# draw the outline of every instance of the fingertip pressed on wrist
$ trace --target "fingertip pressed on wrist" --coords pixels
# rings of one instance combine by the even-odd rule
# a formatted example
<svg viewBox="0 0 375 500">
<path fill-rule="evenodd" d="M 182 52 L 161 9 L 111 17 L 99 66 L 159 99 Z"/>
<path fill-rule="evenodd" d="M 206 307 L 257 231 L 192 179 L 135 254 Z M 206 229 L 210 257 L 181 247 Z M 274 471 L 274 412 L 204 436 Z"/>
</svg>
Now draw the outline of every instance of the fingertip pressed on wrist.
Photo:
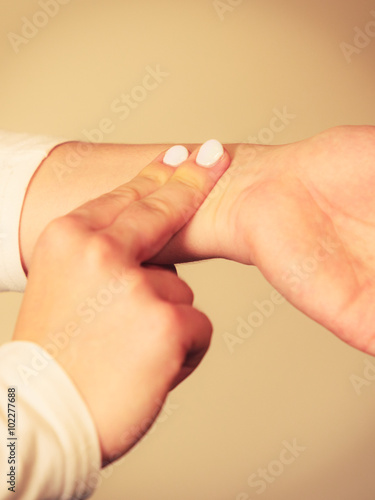
<svg viewBox="0 0 375 500">
<path fill-rule="evenodd" d="M 163 159 L 163 163 L 167 165 L 176 167 L 188 159 L 190 153 L 185 146 L 179 145 L 174 145 L 165 152 Z"/>
<path fill-rule="evenodd" d="M 213 167 L 218 161 L 224 157 L 225 153 L 224 149 L 221 143 L 215 139 L 210 139 L 201 145 L 199 149 L 189 156 L 188 150 L 183 146 L 179 145 L 173 146 L 164 154 L 163 163 L 170 166 L 178 166 L 188 159 L 192 160 L 199 166 L 209 168 Z"/>
<path fill-rule="evenodd" d="M 213 166 L 223 157 L 224 153 L 224 149 L 221 143 L 215 139 L 210 139 L 203 144 L 199 149 L 198 153 L 195 160 L 198 165 L 209 168 Z"/>
</svg>

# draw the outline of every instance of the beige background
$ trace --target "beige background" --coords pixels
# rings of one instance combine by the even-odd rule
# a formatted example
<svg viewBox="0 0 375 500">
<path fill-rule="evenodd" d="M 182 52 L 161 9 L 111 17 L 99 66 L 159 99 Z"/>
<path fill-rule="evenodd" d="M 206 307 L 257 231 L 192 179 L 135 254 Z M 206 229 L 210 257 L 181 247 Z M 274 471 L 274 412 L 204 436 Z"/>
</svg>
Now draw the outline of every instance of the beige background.
<svg viewBox="0 0 375 500">
<path fill-rule="evenodd" d="M 105 116 L 113 120 L 114 130 L 103 139 L 109 142 L 201 142 L 213 136 L 224 142 L 246 141 L 269 125 L 275 108 L 286 108 L 297 117 L 284 130 L 273 137 L 273 144 L 295 141 L 337 124 L 375 124 L 375 39 L 347 64 L 339 44 L 353 41 L 355 26 L 364 27 L 372 18 L 375 3 L 367 0 L 268 0 L 223 0 L 222 4 L 233 5 L 220 17 L 212 0 L 131 0 L 71 0 L 16 54 L 7 38 L 10 32 L 21 34 L 22 16 L 32 19 L 41 6 L 34 0 L 15 2 L 3 2 L 0 24 L 0 127 L 11 130 L 62 135 L 71 138 L 84 138 L 82 130 L 95 128 Z M 215 331 L 213 343 L 205 362 L 189 380 L 170 395 L 169 406 L 150 434 L 117 466 L 107 470 L 94 499 L 165 500 L 271 500 L 374 500 L 375 492 L 375 380 L 357 395 L 349 377 L 363 374 L 365 355 L 353 350 L 285 303 L 253 335 L 230 355 L 221 334 L 236 332 L 238 317 L 246 318 L 253 309 L 253 301 L 269 298 L 272 289 L 255 269 L 221 260 L 180 266 L 180 274 L 196 291 L 196 304 L 212 318 Z M 127 93 L 140 83 L 148 65 L 158 65 L 170 75 L 123 121 L 111 109 L 111 104 L 122 92 Z M 278 458 L 286 439 L 306 448 L 260 496 L 248 483 L 248 477 Z M 9 340 L 22 296 L 4 293 L 0 298 L 1 341 Z"/>
</svg>

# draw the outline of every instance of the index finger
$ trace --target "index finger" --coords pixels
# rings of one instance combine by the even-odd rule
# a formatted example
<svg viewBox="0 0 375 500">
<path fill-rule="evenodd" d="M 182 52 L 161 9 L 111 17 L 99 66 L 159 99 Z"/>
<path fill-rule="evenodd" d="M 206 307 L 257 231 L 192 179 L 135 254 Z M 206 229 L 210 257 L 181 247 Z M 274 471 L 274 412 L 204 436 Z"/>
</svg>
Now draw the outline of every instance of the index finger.
<svg viewBox="0 0 375 500">
<path fill-rule="evenodd" d="M 143 198 L 132 203 L 118 215 L 111 225 L 103 230 L 122 245 L 127 256 L 132 260 L 138 262 L 145 262 L 158 253 L 175 233 L 179 231 L 190 219 L 198 209 L 221 176 L 229 166 L 230 162 L 229 155 L 217 140 L 209 140 L 191 154 L 187 160 L 178 166 L 172 176 L 158 189 Z M 163 158 L 159 156 L 152 164 L 162 163 Z"/>
</svg>

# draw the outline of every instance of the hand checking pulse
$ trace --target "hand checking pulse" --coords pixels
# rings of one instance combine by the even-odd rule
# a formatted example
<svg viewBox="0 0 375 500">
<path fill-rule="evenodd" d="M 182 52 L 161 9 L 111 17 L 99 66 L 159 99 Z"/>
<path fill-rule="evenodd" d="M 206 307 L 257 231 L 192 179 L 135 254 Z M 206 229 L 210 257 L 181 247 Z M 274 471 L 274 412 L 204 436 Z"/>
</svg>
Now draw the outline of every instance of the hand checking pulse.
<svg viewBox="0 0 375 500">
<path fill-rule="evenodd" d="M 230 163 L 229 155 L 217 141 L 209 141 L 190 156 L 184 147 L 175 147 L 158 157 L 129 182 L 50 222 L 39 238 L 32 254 L 27 286 L 18 319 L 13 340 L 26 340 L 45 346 L 51 343 L 51 335 L 63 331 L 70 333 L 69 343 L 55 353 L 54 357 L 72 379 L 87 405 L 95 423 L 101 447 L 103 463 L 107 463 L 127 452 L 139 438 L 130 431 L 142 422 L 154 420 L 169 391 L 195 369 L 208 349 L 212 328 L 207 316 L 193 307 L 193 294 L 188 285 L 167 269 L 147 264 L 192 217 Z"/>
<path fill-rule="evenodd" d="M 225 145 L 232 159 L 231 165 L 198 210 L 187 224 L 173 236 L 164 249 L 151 259 L 155 265 L 219 257 L 257 266 L 269 282 L 289 301 L 301 311 L 334 333 L 341 339 L 356 348 L 375 355 L 374 301 L 375 289 L 373 254 L 375 246 L 374 192 L 375 126 L 348 126 L 333 128 L 297 143 L 275 146 L 244 144 Z M 121 178 L 137 173 L 163 146 L 92 145 L 92 154 L 82 161 L 78 170 L 61 184 L 56 181 L 54 171 L 57 166 L 68 162 L 69 156 L 76 153 L 84 144 L 67 143 L 57 147 L 43 163 L 31 184 L 25 204 L 20 232 L 22 254 L 27 268 L 34 243 L 48 221 L 84 203 L 92 192 L 98 197 L 109 183 L 108 191 L 121 182 Z"/>
</svg>

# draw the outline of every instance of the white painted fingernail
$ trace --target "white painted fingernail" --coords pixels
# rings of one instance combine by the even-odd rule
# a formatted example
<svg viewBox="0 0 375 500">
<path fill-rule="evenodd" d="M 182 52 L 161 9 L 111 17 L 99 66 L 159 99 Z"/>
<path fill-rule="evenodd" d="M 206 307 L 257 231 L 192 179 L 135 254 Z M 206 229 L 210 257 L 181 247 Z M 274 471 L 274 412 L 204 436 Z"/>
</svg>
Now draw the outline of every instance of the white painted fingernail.
<svg viewBox="0 0 375 500">
<path fill-rule="evenodd" d="M 209 167 L 216 163 L 221 157 L 225 153 L 222 145 L 218 140 L 212 139 L 205 142 L 201 147 L 196 158 L 196 163 L 201 166 Z"/>
<path fill-rule="evenodd" d="M 165 155 L 163 159 L 163 163 L 170 166 L 177 166 L 186 161 L 189 155 L 189 151 L 184 146 L 180 145 L 175 145 L 170 148 L 165 154 Z"/>
</svg>

